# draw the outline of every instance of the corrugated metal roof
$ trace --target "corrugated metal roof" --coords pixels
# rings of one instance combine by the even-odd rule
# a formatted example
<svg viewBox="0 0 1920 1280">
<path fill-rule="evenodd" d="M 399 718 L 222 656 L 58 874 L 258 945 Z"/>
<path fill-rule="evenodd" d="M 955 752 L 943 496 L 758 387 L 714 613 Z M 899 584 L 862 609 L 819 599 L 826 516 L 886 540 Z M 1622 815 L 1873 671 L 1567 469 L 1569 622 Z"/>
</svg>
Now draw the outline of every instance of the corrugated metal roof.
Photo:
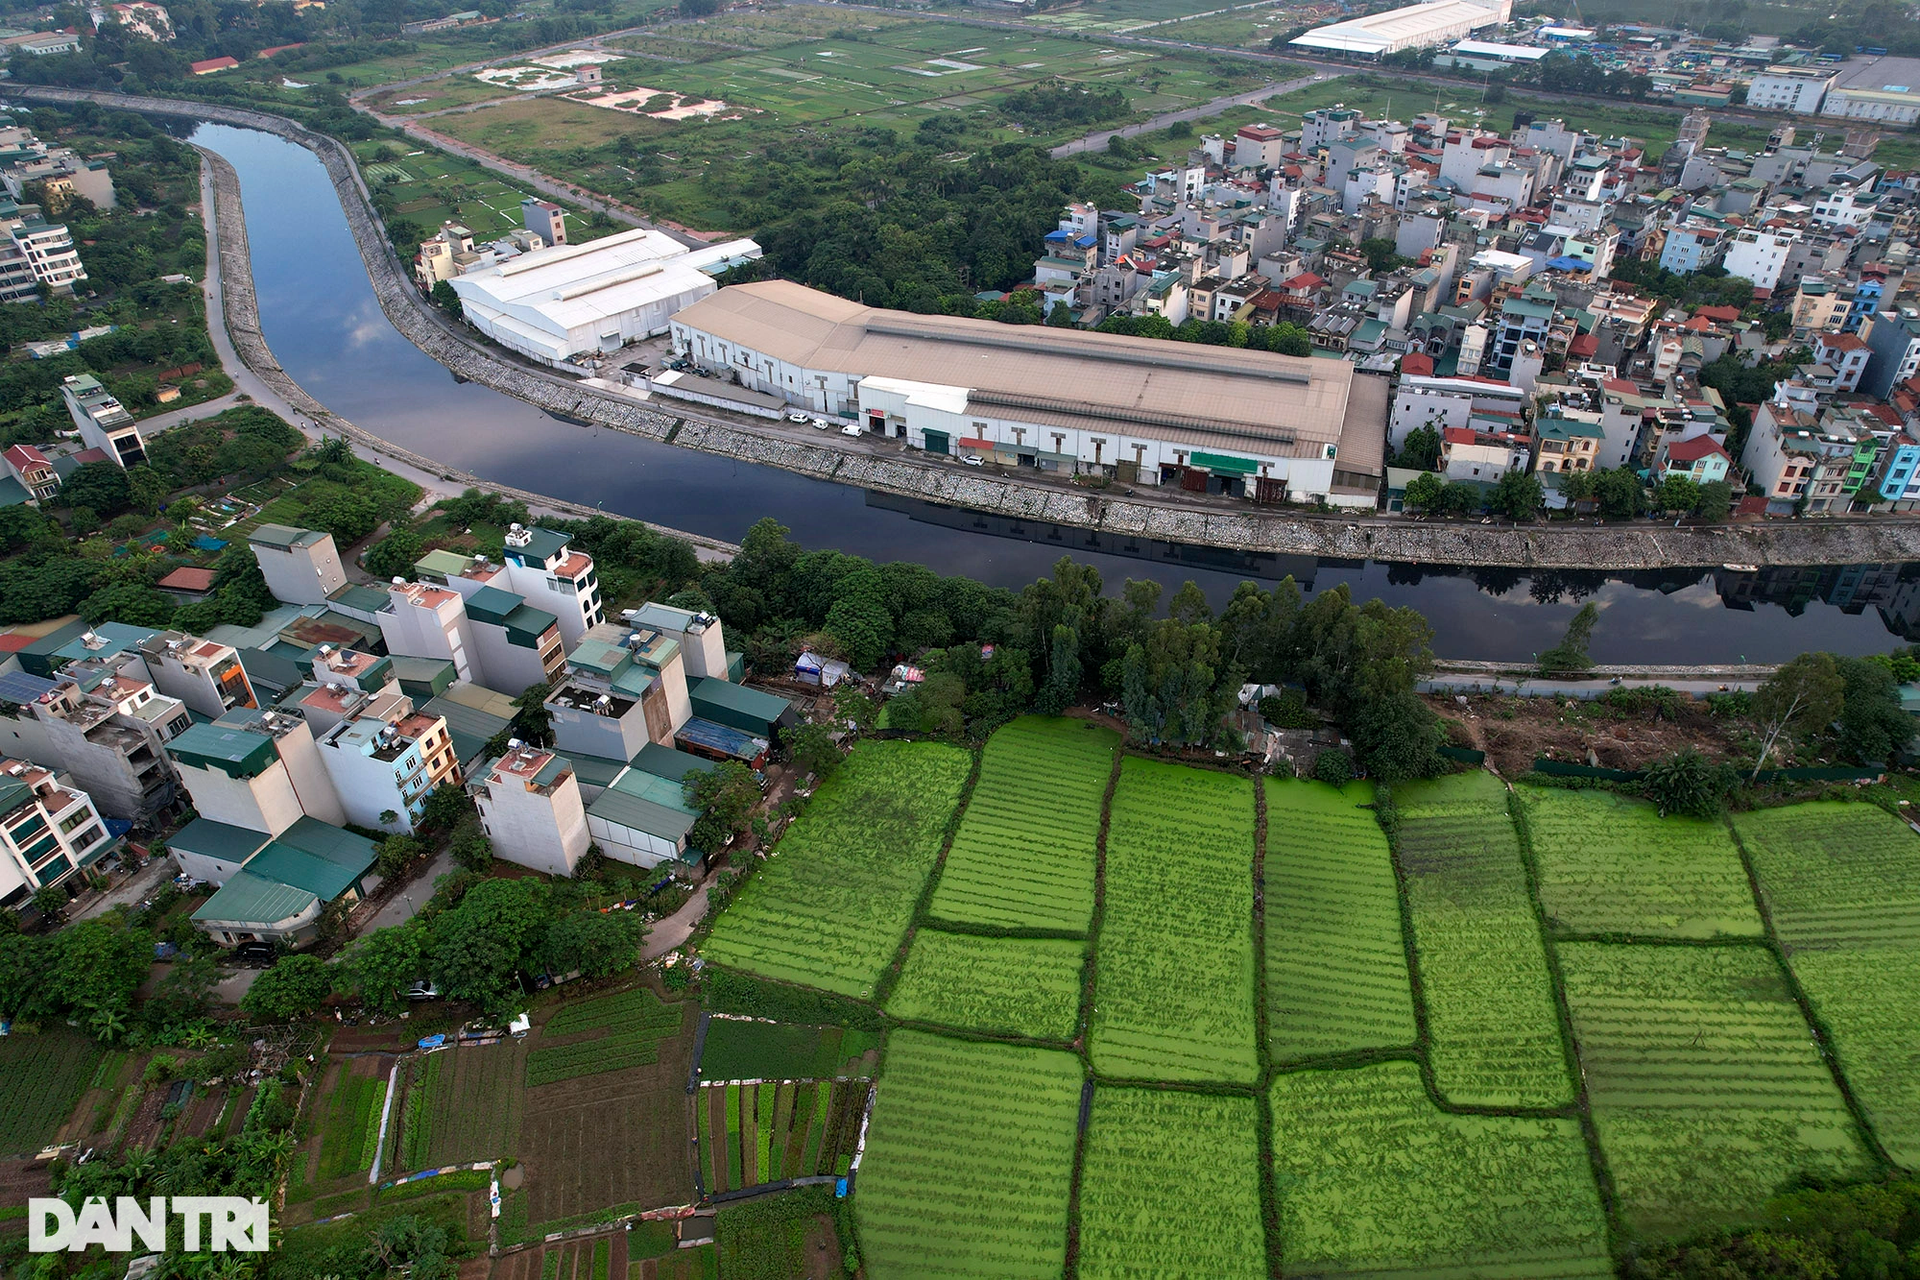
<svg viewBox="0 0 1920 1280">
<path fill-rule="evenodd" d="M 231 863 L 243 863 L 266 845 L 270 838 L 265 833 L 201 817 L 186 825 L 167 840 L 169 850 L 208 857 Z"/>
<path fill-rule="evenodd" d="M 657 743 L 648 743 L 637 753 L 632 762 L 633 768 L 676 783 L 683 782 L 689 774 L 710 772 L 715 766 L 715 762 L 681 752 Z"/>
<path fill-rule="evenodd" d="M 463 763 L 470 761 L 484 750 L 485 745 L 509 726 L 511 718 L 493 714 L 443 695 L 429 700 L 420 710 L 424 715 L 445 717 L 457 754 Z"/>
<path fill-rule="evenodd" d="M 704 708 L 711 712 L 746 718 L 760 725 L 773 725 L 791 709 L 791 703 L 785 698 L 712 677 L 702 677 L 690 683 L 689 691 L 691 700 L 697 710 Z M 750 726 L 736 724 L 735 727 L 745 729 Z"/>
<path fill-rule="evenodd" d="M 299 916 L 317 904 L 319 898 L 310 892 L 252 873 L 244 868 L 233 876 L 192 915 L 194 921 L 257 927 L 255 931 L 263 931 Z"/>
</svg>

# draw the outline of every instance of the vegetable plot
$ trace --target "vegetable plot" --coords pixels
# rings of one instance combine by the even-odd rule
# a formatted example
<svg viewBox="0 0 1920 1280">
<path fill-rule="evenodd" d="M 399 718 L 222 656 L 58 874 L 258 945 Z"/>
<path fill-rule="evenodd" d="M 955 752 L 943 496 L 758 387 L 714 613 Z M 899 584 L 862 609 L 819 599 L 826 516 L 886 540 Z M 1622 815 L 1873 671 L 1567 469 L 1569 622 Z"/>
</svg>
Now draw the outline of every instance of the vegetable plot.
<svg viewBox="0 0 1920 1280">
<path fill-rule="evenodd" d="M 934 919 L 1006 928 L 1048 929 L 1085 934 L 1093 911 L 1100 812 L 1119 739 L 1111 730 L 1077 719 L 1025 716 L 997 731 L 986 746 L 978 779 L 928 909 Z"/>
<path fill-rule="evenodd" d="M 19 1032 L 0 1039 L 0 1155 L 33 1153 L 54 1136 L 88 1086 L 103 1053 L 99 1046 L 86 1036 L 61 1026 L 38 1034 Z"/>
<path fill-rule="evenodd" d="M 1565 986 L 1594 1121 L 1626 1220 L 1650 1238 L 1684 1235 L 1749 1219 L 1797 1174 L 1834 1180 L 1862 1176 L 1872 1167 L 1855 1125 L 1770 952 L 1751 946 L 1695 947 L 1567 943 L 1560 947 Z"/>
<path fill-rule="evenodd" d="M 703 950 L 706 959 L 772 978 L 813 986 L 853 997 L 869 997 L 896 952 L 932 868 L 972 764 L 967 752 L 940 743 L 861 742 L 781 840 L 774 854 L 719 917 Z"/>
<path fill-rule="evenodd" d="M 1793 971 L 1819 1019 L 1831 1033 L 1833 1051 L 1889 1158 L 1907 1169 L 1920 1168 L 1920 846 L 1906 824 L 1870 805 L 1826 802 L 1742 814 L 1735 823 L 1750 856 L 1775 930 Z"/>
<path fill-rule="evenodd" d="M 1356 782 L 1341 790 L 1318 782 L 1267 780 L 1266 911 L 1266 989 L 1270 1050 L 1276 1061 L 1291 1062 L 1356 1050 L 1414 1045 L 1417 1035 L 1391 850 L 1371 811 L 1357 806 L 1373 801 L 1372 784 Z"/>
<path fill-rule="evenodd" d="M 1553 924 L 1577 934 L 1617 934 L 1696 939 L 1719 937 L 1758 937 L 1764 932 L 1736 846 L 1723 823 L 1672 816 L 1662 819 L 1653 805 L 1604 792 L 1525 787 L 1520 790 L 1538 871 L 1541 902 Z"/>
<path fill-rule="evenodd" d="M 1077 1031 L 1086 949 L 1085 942 L 1065 939 L 1012 939 L 953 934 L 923 928 L 916 933 L 904 967 L 887 1003 L 887 1012 L 898 1019 L 1062 1041 L 1072 1040 Z"/>
<path fill-rule="evenodd" d="M 1254 1099 L 1140 1089 L 1096 1087 L 1081 1182 L 1078 1275 L 1084 1280 L 1145 1280 L 1172 1275 L 1262 1280 L 1268 1273 L 1258 1182 L 1257 1112 Z"/>
<path fill-rule="evenodd" d="M 1474 772 L 1395 788 L 1400 818 L 1395 842 L 1406 885 L 1430 1041 L 1429 1056 L 1439 1094 L 1450 1103 L 1504 1107 L 1556 1107 L 1573 1101 L 1549 969 L 1516 832 L 1507 813 L 1505 788 L 1490 774 Z"/>
<path fill-rule="evenodd" d="M 1129 757 L 1124 763 L 1109 816 L 1104 913 L 1097 949 L 1090 1050 L 1097 1073 L 1114 1079 L 1253 1082 L 1258 1078 L 1252 924 L 1252 866 L 1255 817 L 1251 782 L 1230 775 Z"/>
<path fill-rule="evenodd" d="M 666 1005 L 644 988 L 568 1005 L 540 1030 L 540 1046 L 527 1054 L 526 1085 L 531 1087 L 658 1062 L 660 1042 L 679 1033 L 687 1005 Z M 606 1034 L 562 1044 L 548 1044 L 554 1038 L 597 1030 Z"/>
<path fill-rule="evenodd" d="M 698 1156 L 709 1193 L 807 1176 L 846 1174 L 855 1147 L 869 1089 L 866 1080 L 820 1080 L 702 1085 L 695 1104 L 700 1146 Z M 727 1118 L 743 1114 L 754 1117 L 745 1137 L 752 1151 L 740 1150 L 740 1125 L 728 1129 Z M 746 1168 L 754 1171 L 752 1183 L 744 1181 Z"/>
<path fill-rule="evenodd" d="M 1576 1120 L 1454 1115 L 1440 1112 L 1428 1100 L 1416 1064 L 1395 1061 L 1349 1070 L 1306 1070 L 1279 1075 L 1271 1087 L 1274 1168 L 1285 1274 L 1443 1277 L 1510 1280 L 1602 1280 L 1613 1275 L 1603 1210 Z"/>
<path fill-rule="evenodd" d="M 1064 1268 L 1069 1197 L 1083 1071 L 1077 1059 L 1065 1052 L 958 1041 L 905 1030 L 892 1033 L 873 1111 L 854 1205 L 865 1271 L 870 1280 L 929 1280 L 940 1277 L 990 1277 L 1000 1280 L 1056 1278 Z"/>
</svg>

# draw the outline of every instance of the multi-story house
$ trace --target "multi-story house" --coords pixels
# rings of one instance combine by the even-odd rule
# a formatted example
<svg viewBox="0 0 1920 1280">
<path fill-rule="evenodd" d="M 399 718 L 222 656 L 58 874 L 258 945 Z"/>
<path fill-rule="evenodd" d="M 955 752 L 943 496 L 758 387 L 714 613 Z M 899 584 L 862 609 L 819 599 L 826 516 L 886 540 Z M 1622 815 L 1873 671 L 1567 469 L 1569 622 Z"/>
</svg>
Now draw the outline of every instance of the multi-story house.
<svg viewBox="0 0 1920 1280">
<path fill-rule="evenodd" d="M 445 717 L 417 712 L 410 697 L 396 695 L 372 700 L 357 716 L 325 732 L 318 741 L 319 755 L 340 796 L 347 822 L 402 833 L 412 833 L 429 794 L 439 785 L 460 782 L 458 760 Z"/>
<path fill-rule="evenodd" d="M 8 200 L 0 210 L 0 228 L 6 232 L 6 240 L 0 243 L 0 280 L 6 288 L 0 301 L 26 301 L 42 287 L 55 294 L 71 294 L 77 284 L 89 278 L 66 225 L 48 222 L 35 205 L 17 206 Z"/>
<path fill-rule="evenodd" d="M 349 582 L 332 534 L 322 531 L 300 529 L 269 523 L 258 526 L 247 538 L 270 591 L 280 602 L 296 604 L 324 604 Z"/>
<path fill-rule="evenodd" d="M 103 451 L 109 459 L 124 468 L 145 463 L 147 459 L 136 421 L 118 400 L 91 374 L 66 376 L 62 385 L 63 400 L 86 445 Z"/>
<path fill-rule="evenodd" d="M 1560 406 L 1555 406 L 1535 420 L 1534 431 L 1537 442 L 1536 471 L 1546 474 L 1592 471 L 1605 437 L 1599 425 L 1597 413 Z"/>
<path fill-rule="evenodd" d="M 231 646 L 170 631 L 150 636 L 137 649 L 150 677 L 161 693 L 179 700 L 208 719 L 218 719 L 232 710 L 254 708 L 259 704 L 236 649 Z"/>
<path fill-rule="evenodd" d="M 566 677 L 553 687 L 544 705 L 550 716 L 556 750 L 621 761 L 630 760 L 648 742 L 673 745 L 674 735 L 693 715 L 682 646 L 666 634 L 646 628 L 603 623 L 587 634 L 568 657 Z"/>
<path fill-rule="evenodd" d="M 40 889 L 59 885 L 83 868 L 92 865 L 118 844 L 87 793 L 47 769 L 25 760 L 0 759 L 0 904 L 18 906 Z"/>
<path fill-rule="evenodd" d="M 571 876 L 590 843 L 586 809 L 575 772 L 569 760 L 544 749 L 516 746 L 492 762 L 467 785 L 478 809 L 481 823 L 497 857 L 552 875 Z"/>
<path fill-rule="evenodd" d="M 1531 341 L 1543 348 L 1549 348 L 1548 336 L 1556 317 L 1557 306 L 1552 293 L 1536 293 L 1530 286 L 1527 291 L 1509 298 L 1501 304 L 1496 328 L 1485 364 L 1502 376 L 1510 370 L 1523 343 Z"/>
<path fill-rule="evenodd" d="M 50 501 L 57 493 L 61 483 L 58 474 L 43 453 L 33 445 L 17 444 L 4 449 L 4 460 L 8 474 L 20 484 L 27 494 L 29 503 L 36 505 Z"/>
<path fill-rule="evenodd" d="M 1804 411 L 1771 401 L 1762 405 L 1756 415 L 1740 462 L 1750 479 L 1780 511 L 1828 512 L 1843 508 L 1860 444 L 1849 425 L 1822 422 Z"/>
<path fill-rule="evenodd" d="M 1731 466 L 1731 459 L 1721 442 L 1710 435 L 1700 435 L 1664 445 L 1654 473 L 1658 479 L 1679 476 L 1703 484 L 1726 480 Z"/>
<path fill-rule="evenodd" d="M 184 704 L 160 694 L 145 680 L 127 670 L 140 670 L 134 660 L 122 654 L 106 660 L 70 663 L 54 680 L 22 674 L 14 678 L 34 694 L 0 717 L 0 749 L 70 773 L 110 817 L 130 822 L 148 819 L 174 803 L 177 783 L 165 753 L 165 742 L 185 732 L 192 723 Z"/>
<path fill-rule="evenodd" d="M 1718 264 L 1727 251 L 1730 237 L 1722 227 L 1691 221 L 1668 231 L 1659 259 L 1660 268 L 1679 274 L 1691 274 Z"/>
<path fill-rule="evenodd" d="M 1768 227 L 1734 231 L 1722 262 L 1729 275 L 1750 279 L 1757 289 L 1772 291 L 1777 286 L 1785 269 L 1790 248 L 1799 239 L 1799 233 L 1794 227 Z"/>
<path fill-rule="evenodd" d="M 337 783 L 306 719 L 286 711 L 237 710 L 210 723 L 196 724 L 167 744 L 168 753 L 200 817 L 275 837 L 306 815 L 337 826 L 354 812 L 342 802 L 348 786 Z"/>
<path fill-rule="evenodd" d="M 1823 330 L 1839 331 L 1849 311 L 1850 301 L 1845 295 L 1844 282 L 1825 275 L 1809 275 L 1799 281 L 1792 306 L 1791 321 L 1794 333 L 1804 335 Z"/>
<path fill-rule="evenodd" d="M 1529 469 L 1532 453 L 1532 438 L 1523 431 L 1506 430 L 1504 423 L 1486 423 L 1446 429 L 1442 434 L 1439 468 L 1449 481 L 1496 482 L 1509 471 L 1525 472 Z"/>
<path fill-rule="evenodd" d="M 1852 392 L 1858 389 L 1861 378 L 1873 353 L 1868 343 L 1855 334 L 1822 332 L 1812 335 L 1812 350 L 1815 361 L 1832 372 L 1827 381 L 1830 389 L 1837 392 Z"/>
<path fill-rule="evenodd" d="M 395 579 L 388 592 L 388 604 L 376 615 L 388 652 L 394 655 L 449 660 L 454 666 L 457 680 L 482 683 L 463 596 L 449 588 Z"/>
<path fill-rule="evenodd" d="M 1881 311 L 1860 332 L 1871 353 L 1857 385 L 1860 392 L 1876 399 L 1885 399 L 1895 387 L 1920 374 L 1920 310 L 1904 306 L 1900 311 Z"/>
</svg>

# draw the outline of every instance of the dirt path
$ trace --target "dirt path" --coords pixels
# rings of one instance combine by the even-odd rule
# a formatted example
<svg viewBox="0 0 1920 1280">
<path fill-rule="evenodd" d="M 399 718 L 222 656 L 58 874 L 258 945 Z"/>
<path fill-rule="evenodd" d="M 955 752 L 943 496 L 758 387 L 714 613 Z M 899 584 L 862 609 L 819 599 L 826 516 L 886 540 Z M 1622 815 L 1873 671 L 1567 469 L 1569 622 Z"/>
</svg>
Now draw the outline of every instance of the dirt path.
<svg viewBox="0 0 1920 1280">
<path fill-rule="evenodd" d="M 671 915 L 649 926 L 649 932 L 642 949 L 642 960 L 653 960 L 679 947 L 706 915 L 708 903 L 708 888 L 716 873 L 709 873 L 682 907 Z"/>
</svg>

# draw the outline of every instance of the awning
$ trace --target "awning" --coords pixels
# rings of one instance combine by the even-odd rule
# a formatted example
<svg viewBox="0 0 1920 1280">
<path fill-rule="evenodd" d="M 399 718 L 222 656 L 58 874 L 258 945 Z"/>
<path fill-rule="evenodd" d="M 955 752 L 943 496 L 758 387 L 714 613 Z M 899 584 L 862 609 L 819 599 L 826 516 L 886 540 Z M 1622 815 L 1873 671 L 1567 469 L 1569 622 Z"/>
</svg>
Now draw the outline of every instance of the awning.
<svg viewBox="0 0 1920 1280">
<path fill-rule="evenodd" d="M 996 443 L 986 439 L 966 437 L 961 437 L 958 441 L 959 446 L 966 448 L 984 450 L 992 450 L 996 448 Z"/>
<path fill-rule="evenodd" d="M 1228 473 L 1244 475 L 1250 475 L 1258 472 L 1261 464 L 1250 460 L 1224 455 L 1200 452 L 1190 454 L 1189 461 L 1190 465 L 1206 468 L 1215 473 Z"/>
</svg>

